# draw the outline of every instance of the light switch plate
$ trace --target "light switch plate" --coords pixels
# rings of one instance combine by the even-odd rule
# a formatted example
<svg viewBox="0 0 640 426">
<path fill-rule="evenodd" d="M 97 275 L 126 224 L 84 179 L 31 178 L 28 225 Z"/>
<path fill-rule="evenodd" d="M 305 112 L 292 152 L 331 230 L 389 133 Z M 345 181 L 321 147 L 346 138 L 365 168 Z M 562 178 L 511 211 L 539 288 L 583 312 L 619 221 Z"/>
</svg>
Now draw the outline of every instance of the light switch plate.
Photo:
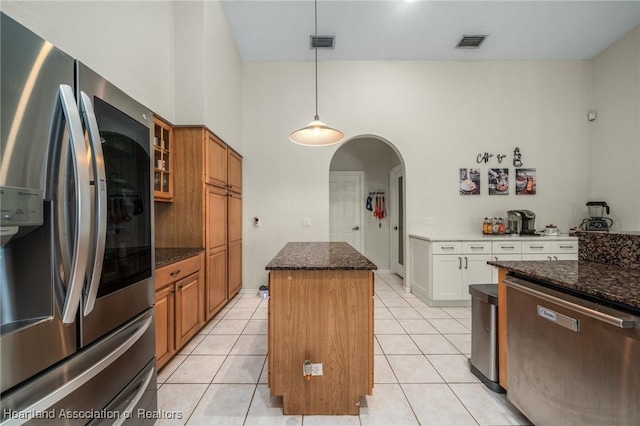
<svg viewBox="0 0 640 426">
<path fill-rule="evenodd" d="M 303 218 L 302 221 L 302 226 L 305 227 L 311 227 L 311 218 Z"/>
</svg>

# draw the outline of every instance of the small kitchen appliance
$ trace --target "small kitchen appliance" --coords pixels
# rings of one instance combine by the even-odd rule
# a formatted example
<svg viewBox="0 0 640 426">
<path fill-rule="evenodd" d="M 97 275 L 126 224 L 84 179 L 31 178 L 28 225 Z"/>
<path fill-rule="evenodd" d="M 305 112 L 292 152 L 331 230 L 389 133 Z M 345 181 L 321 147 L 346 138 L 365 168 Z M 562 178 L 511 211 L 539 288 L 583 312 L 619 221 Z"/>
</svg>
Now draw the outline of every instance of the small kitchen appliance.
<svg viewBox="0 0 640 426">
<path fill-rule="evenodd" d="M 508 216 L 508 224 L 509 230 L 513 233 L 527 235 L 535 235 L 535 213 L 529 210 L 511 210 L 507 212 Z"/>
<path fill-rule="evenodd" d="M 610 213 L 610 209 L 606 202 L 602 201 L 591 201 L 586 203 L 589 214 L 589 219 L 584 220 L 586 231 L 608 231 L 613 223 L 612 219 L 604 216 Z"/>
</svg>

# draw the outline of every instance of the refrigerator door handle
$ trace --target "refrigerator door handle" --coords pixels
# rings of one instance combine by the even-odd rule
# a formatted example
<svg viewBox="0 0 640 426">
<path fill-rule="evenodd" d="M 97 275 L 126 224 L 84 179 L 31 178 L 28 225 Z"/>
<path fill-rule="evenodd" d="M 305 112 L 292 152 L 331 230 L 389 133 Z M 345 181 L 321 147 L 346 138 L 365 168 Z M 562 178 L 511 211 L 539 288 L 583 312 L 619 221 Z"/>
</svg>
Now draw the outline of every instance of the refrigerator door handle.
<svg viewBox="0 0 640 426">
<path fill-rule="evenodd" d="M 67 122 L 71 144 L 71 156 L 75 185 L 76 200 L 75 207 L 75 240 L 73 244 L 73 257 L 71 261 L 71 271 L 67 285 L 67 294 L 64 301 L 62 312 L 62 322 L 67 324 L 74 323 L 84 283 L 87 268 L 90 239 L 90 198 L 88 169 L 86 165 L 87 154 L 80 115 L 76 105 L 72 87 L 65 85 L 59 85 L 59 98 L 63 113 Z M 65 238 L 66 236 L 59 235 L 59 237 Z"/>
<path fill-rule="evenodd" d="M 94 200 L 94 222 L 92 226 L 92 248 L 93 260 L 87 270 L 88 286 L 86 290 L 87 296 L 83 310 L 83 315 L 87 316 L 94 308 L 101 275 L 104 256 L 107 220 L 106 216 L 107 196 L 104 158 L 98 126 L 91 100 L 87 94 L 80 92 L 80 107 L 86 128 L 91 152 L 91 165 L 93 172 Z"/>
</svg>

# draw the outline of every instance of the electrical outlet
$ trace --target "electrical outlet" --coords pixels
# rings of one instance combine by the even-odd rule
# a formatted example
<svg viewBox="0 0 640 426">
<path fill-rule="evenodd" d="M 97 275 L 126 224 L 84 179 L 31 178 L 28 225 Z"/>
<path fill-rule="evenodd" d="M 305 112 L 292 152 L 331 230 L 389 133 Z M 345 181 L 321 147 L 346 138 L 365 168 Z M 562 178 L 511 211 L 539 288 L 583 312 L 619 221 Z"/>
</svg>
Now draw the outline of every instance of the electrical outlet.
<svg viewBox="0 0 640 426">
<path fill-rule="evenodd" d="M 323 374 L 323 368 L 322 363 L 312 363 L 311 366 L 312 376 L 322 376 Z"/>
<path fill-rule="evenodd" d="M 302 221 L 302 226 L 305 227 L 311 227 L 311 218 L 303 218 Z"/>
</svg>

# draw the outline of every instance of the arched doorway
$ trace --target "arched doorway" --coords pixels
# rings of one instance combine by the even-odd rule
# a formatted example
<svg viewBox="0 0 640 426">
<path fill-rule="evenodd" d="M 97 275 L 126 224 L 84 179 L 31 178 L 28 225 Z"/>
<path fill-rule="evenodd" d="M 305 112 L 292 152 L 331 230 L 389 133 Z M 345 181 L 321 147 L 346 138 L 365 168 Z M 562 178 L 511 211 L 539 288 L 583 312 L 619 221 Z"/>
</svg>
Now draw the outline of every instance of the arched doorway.
<svg viewBox="0 0 640 426">
<path fill-rule="evenodd" d="M 395 146 L 383 138 L 372 135 L 361 135 L 344 142 L 333 155 L 329 169 L 330 211 L 330 239 L 334 241 L 347 241 L 377 265 L 379 270 L 394 273 L 404 277 L 404 255 L 405 251 L 404 218 L 405 207 L 404 192 L 404 161 Z"/>
</svg>

